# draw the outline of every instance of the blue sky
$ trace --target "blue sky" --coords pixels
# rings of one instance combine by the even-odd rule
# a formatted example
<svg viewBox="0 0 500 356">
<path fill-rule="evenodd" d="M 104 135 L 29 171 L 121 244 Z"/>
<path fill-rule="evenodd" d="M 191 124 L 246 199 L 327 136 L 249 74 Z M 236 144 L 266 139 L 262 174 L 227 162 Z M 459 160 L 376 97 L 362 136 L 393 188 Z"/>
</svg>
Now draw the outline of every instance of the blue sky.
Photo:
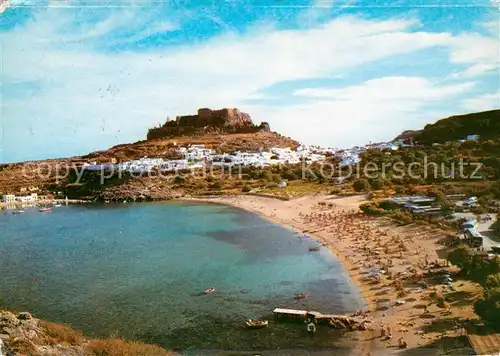
<svg viewBox="0 0 500 356">
<path fill-rule="evenodd" d="M 342 147 L 391 139 L 403 130 L 419 128 L 428 123 L 449 115 L 499 108 L 499 6 L 487 0 L 397 0 L 393 1 L 367 0 L 126 0 L 118 1 L 28 0 L 10 0 L 10 5 L 0 13 L 2 105 L 0 163 L 80 155 L 121 143 L 144 139 L 148 128 L 177 115 L 194 113 L 198 107 L 237 107 L 249 113 L 255 122 L 268 121 L 274 130 L 306 143 Z"/>
</svg>

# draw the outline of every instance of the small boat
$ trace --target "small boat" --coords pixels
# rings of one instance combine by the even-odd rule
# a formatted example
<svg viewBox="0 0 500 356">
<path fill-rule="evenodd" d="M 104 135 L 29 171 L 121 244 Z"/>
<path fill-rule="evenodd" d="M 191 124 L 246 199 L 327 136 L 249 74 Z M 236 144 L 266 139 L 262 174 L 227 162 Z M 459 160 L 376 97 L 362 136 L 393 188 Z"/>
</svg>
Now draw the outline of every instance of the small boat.
<svg viewBox="0 0 500 356">
<path fill-rule="evenodd" d="M 213 287 L 211 288 L 210 288 L 204 291 L 203 294 L 211 294 L 215 292 L 217 290 Z"/>
<path fill-rule="evenodd" d="M 293 298 L 297 300 L 303 299 L 307 297 L 307 294 L 305 293 L 300 293 L 302 294 L 298 294 Z"/>
<path fill-rule="evenodd" d="M 247 326 L 250 328 L 261 328 L 268 327 L 268 321 L 266 320 L 257 320 L 255 321 L 250 319 L 246 321 Z"/>
<path fill-rule="evenodd" d="M 60 207 L 63 205 L 59 204 L 55 204 L 52 206 L 56 207 Z"/>
<path fill-rule="evenodd" d="M 309 251 L 312 252 L 320 251 L 321 247 L 322 246 L 317 246 L 313 247 L 311 247 L 310 246 Z"/>
<path fill-rule="evenodd" d="M 20 209 L 16 210 L 15 210 L 11 213 L 14 214 L 20 214 L 26 212 L 24 210 Z"/>
<path fill-rule="evenodd" d="M 43 207 L 45 208 L 41 208 L 40 207 L 39 212 L 50 212 L 52 209 L 48 207 Z"/>
</svg>

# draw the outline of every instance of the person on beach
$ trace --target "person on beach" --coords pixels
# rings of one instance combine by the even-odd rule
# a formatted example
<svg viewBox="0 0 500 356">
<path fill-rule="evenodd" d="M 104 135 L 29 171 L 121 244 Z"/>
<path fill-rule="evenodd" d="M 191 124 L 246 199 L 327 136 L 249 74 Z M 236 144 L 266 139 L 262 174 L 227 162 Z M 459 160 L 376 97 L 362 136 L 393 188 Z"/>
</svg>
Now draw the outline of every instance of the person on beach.
<svg viewBox="0 0 500 356">
<path fill-rule="evenodd" d="M 402 338 L 401 337 L 398 341 L 398 346 L 401 348 L 407 348 L 408 346 L 407 342 Z"/>
</svg>

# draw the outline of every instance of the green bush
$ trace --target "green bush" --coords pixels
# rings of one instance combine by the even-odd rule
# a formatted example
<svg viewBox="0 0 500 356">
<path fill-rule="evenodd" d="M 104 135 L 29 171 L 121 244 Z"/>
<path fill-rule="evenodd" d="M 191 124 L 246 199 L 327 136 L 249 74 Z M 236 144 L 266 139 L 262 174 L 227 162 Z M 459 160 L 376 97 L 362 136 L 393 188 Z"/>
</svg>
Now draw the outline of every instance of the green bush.
<svg viewBox="0 0 500 356">
<path fill-rule="evenodd" d="M 185 180 L 185 177 L 178 175 L 176 177 L 175 175 L 174 181 L 177 183 L 181 183 L 185 182 L 186 178 Z"/>
<path fill-rule="evenodd" d="M 247 184 L 245 184 L 242 189 L 242 192 L 249 192 L 253 189 Z"/>
<path fill-rule="evenodd" d="M 330 192 L 331 195 L 336 195 L 342 192 L 342 189 L 338 188 L 333 188 Z"/>
<path fill-rule="evenodd" d="M 267 171 L 263 171 L 260 178 L 265 181 L 267 182 L 271 182 L 275 180 L 274 179 L 272 172 L 265 170 Z"/>
<path fill-rule="evenodd" d="M 396 194 L 402 194 L 406 191 L 405 190 L 404 186 L 398 185 L 394 187 Z"/>
<path fill-rule="evenodd" d="M 449 253 L 447 258 L 451 263 L 461 268 L 462 272 L 471 279 L 485 286 L 488 281 L 489 276 L 500 273 L 500 259 L 498 256 L 494 258 L 490 259 L 487 254 L 474 252 L 473 250 L 467 247 L 460 247 Z M 492 283 L 490 279 L 490 283 Z"/>
<path fill-rule="evenodd" d="M 292 181 L 295 180 L 299 179 L 299 178 L 292 169 L 288 169 L 281 173 L 281 178 Z"/>
<path fill-rule="evenodd" d="M 497 274 L 492 274 L 488 276 L 486 280 L 485 287 L 486 289 L 493 290 L 499 288 L 500 288 L 500 273 L 495 273 Z"/>
<path fill-rule="evenodd" d="M 391 214 L 391 218 L 405 225 L 406 225 L 410 224 L 414 222 L 414 217 L 411 213 L 404 211 L 398 211 Z"/>
<path fill-rule="evenodd" d="M 380 208 L 379 208 L 378 204 L 374 202 L 369 202 L 371 203 L 365 203 L 361 205 L 360 206 L 360 210 L 369 215 L 384 215 L 386 211 Z"/>
<path fill-rule="evenodd" d="M 382 189 L 382 188 L 385 184 L 385 182 L 381 179 L 375 179 L 370 182 L 370 184 L 372 189 L 377 190 Z"/>
<path fill-rule="evenodd" d="M 366 179 L 357 179 L 353 184 L 353 189 L 357 192 L 369 191 L 371 187 L 369 183 Z"/>
<path fill-rule="evenodd" d="M 487 212 L 487 210 L 481 206 L 476 206 L 472 208 L 471 207 L 471 212 L 477 215 L 483 214 Z"/>
<path fill-rule="evenodd" d="M 393 202 L 389 200 L 385 200 L 379 203 L 379 207 L 385 210 L 399 210 L 399 206 L 398 204 Z"/>
<path fill-rule="evenodd" d="M 495 330 L 500 331 L 500 289 L 495 289 L 486 291 L 482 299 L 474 304 L 474 309 L 477 314 L 485 321 L 491 325 Z"/>
</svg>

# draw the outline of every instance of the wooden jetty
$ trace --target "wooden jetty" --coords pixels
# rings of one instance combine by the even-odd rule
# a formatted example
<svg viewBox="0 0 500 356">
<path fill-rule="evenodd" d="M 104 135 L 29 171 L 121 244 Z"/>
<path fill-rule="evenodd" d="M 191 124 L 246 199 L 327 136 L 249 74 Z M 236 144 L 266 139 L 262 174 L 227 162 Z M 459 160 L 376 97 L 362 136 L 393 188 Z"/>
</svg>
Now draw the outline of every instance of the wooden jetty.
<svg viewBox="0 0 500 356">
<path fill-rule="evenodd" d="M 305 320 L 308 318 L 314 319 L 317 324 L 326 324 L 332 327 L 339 329 L 366 330 L 370 321 L 360 317 L 356 317 L 345 315 L 324 314 L 314 311 L 296 310 L 292 309 L 276 308 L 273 312 L 275 319 L 284 318 L 295 320 Z"/>
<path fill-rule="evenodd" d="M 291 319 L 306 319 L 307 315 L 308 315 L 308 311 L 300 310 L 278 308 L 277 308 L 275 309 L 274 309 L 273 313 L 276 319 L 279 319 L 279 317 L 283 317 Z"/>
</svg>

